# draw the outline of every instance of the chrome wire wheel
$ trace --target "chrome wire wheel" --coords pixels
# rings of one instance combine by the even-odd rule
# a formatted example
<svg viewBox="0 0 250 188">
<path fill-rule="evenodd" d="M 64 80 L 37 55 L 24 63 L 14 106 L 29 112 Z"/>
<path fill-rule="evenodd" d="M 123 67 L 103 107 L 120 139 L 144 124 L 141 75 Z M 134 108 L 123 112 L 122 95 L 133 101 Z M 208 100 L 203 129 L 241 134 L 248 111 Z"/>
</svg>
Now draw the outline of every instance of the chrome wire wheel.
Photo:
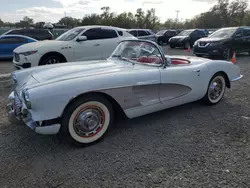
<svg viewBox="0 0 250 188">
<path fill-rule="evenodd" d="M 225 92 L 226 86 L 225 80 L 223 76 L 217 76 L 215 77 L 214 77 L 210 83 L 208 90 L 208 98 L 211 103 L 215 104 L 219 102 L 223 96 Z"/>
</svg>

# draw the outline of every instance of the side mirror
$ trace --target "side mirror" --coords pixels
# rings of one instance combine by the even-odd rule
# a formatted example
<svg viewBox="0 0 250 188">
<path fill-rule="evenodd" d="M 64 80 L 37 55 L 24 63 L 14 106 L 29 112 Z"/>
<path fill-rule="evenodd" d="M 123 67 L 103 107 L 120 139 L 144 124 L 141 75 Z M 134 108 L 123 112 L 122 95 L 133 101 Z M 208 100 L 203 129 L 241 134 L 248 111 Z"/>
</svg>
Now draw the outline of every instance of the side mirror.
<svg viewBox="0 0 250 188">
<path fill-rule="evenodd" d="M 77 42 L 86 41 L 87 39 L 87 37 L 85 36 L 80 36 L 77 38 Z"/>
</svg>

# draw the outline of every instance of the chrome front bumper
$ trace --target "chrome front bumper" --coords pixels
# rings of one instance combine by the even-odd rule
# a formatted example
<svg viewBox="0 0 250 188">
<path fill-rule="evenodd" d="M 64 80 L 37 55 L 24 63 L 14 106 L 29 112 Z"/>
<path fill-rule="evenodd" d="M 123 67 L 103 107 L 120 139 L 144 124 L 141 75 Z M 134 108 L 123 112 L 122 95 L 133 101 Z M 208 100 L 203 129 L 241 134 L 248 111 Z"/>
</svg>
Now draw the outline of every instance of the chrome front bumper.
<svg viewBox="0 0 250 188">
<path fill-rule="evenodd" d="M 241 75 L 231 80 L 231 82 L 234 82 L 239 80 L 243 78 L 243 75 Z"/>
<path fill-rule="evenodd" d="M 37 133 L 41 134 L 50 135 L 57 134 L 59 131 L 61 126 L 60 124 L 56 124 L 47 126 L 41 126 L 36 122 L 32 120 L 31 115 L 32 114 L 29 114 L 28 110 L 24 108 L 22 108 L 22 104 L 20 100 L 15 94 L 13 91 L 9 96 L 8 98 L 7 109 L 8 118 L 9 122 L 14 123 L 12 124 L 17 124 L 21 122 L 24 122 L 29 128 L 33 130 Z"/>
</svg>

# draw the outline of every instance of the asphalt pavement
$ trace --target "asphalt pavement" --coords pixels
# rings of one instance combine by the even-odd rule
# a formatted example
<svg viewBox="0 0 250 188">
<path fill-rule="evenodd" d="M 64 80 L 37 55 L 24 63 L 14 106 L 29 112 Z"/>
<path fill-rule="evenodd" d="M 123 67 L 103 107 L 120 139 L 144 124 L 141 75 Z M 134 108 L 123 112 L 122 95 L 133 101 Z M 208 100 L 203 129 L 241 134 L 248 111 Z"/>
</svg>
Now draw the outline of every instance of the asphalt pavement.
<svg viewBox="0 0 250 188">
<path fill-rule="evenodd" d="M 43 136 L 36 134 L 24 125 L 12 125 L 7 120 L 5 111 L 6 99 L 12 88 L 8 87 L 0 88 L 0 139 L 0 187 L 7 188 L 30 187 L 43 188 L 67 187 L 86 188 L 92 187 L 113 188 L 125 187 L 130 188 L 158 187 L 175 188 L 207 188 L 211 187 L 234 188 L 248 188 L 250 184 L 250 116 L 249 100 L 250 86 L 250 57 L 245 55 L 237 57 L 244 78 L 237 83 L 233 83 L 232 88 L 227 91 L 223 100 L 217 106 L 205 106 L 197 102 L 173 108 L 130 120 L 118 120 L 104 139 L 95 145 L 85 148 L 78 148 L 65 145 L 59 142 L 56 136 Z M 8 72 L 12 66 L 10 62 L 0 62 L 0 69 L 2 73 Z M 170 50 L 166 49 L 167 53 L 171 54 L 192 55 L 181 49 Z M 7 70 L 2 70 L 4 66 Z"/>
</svg>

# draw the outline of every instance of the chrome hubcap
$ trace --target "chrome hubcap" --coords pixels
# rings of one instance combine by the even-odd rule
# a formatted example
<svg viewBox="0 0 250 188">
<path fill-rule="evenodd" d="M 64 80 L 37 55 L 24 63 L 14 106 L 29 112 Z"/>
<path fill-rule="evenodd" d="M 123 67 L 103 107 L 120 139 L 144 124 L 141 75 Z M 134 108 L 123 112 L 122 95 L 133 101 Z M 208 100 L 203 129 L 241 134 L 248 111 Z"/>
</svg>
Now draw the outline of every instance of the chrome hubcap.
<svg viewBox="0 0 250 188">
<path fill-rule="evenodd" d="M 48 60 L 46 64 L 54 64 L 59 63 L 59 60 L 55 59 L 51 59 L 49 60 Z"/>
<path fill-rule="evenodd" d="M 81 110 L 78 114 L 75 119 L 74 123 L 74 127 L 76 134 L 82 137 L 88 137 L 99 132 L 99 131 L 102 127 L 104 122 L 104 116 L 103 112 L 99 109 L 86 109 L 82 111 Z"/>
<path fill-rule="evenodd" d="M 224 85 L 223 87 L 223 83 L 221 79 L 217 78 L 218 79 L 214 79 L 210 85 L 209 91 L 209 95 L 210 99 L 215 100 L 217 100 L 222 94 Z"/>
</svg>

